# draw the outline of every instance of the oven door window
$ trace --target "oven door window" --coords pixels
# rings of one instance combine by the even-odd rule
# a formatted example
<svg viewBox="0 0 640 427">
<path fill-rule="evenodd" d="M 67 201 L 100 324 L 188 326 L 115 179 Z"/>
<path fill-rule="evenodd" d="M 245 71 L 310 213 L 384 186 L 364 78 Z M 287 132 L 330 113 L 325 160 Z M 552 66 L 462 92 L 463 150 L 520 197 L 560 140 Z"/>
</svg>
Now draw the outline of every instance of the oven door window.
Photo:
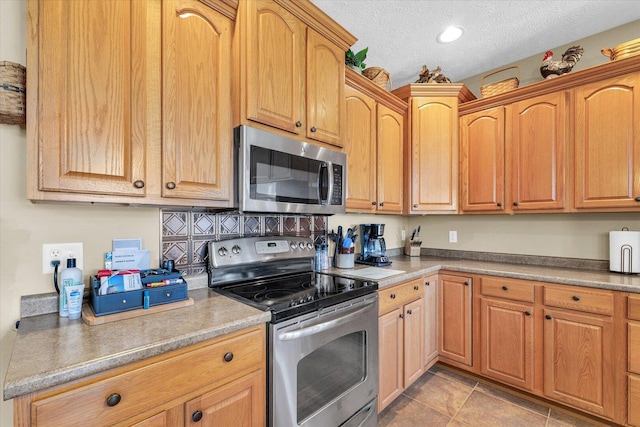
<svg viewBox="0 0 640 427">
<path fill-rule="evenodd" d="M 320 347 L 299 361 L 297 367 L 297 419 L 299 424 L 330 402 L 364 381 L 367 375 L 366 368 L 367 364 L 366 355 L 366 332 L 358 331 L 338 338 Z"/>
<path fill-rule="evenodd" d="M 291 203 L 314 204 L 321 204 L 326 201 L 328 190 L 328 171 L 326 163 L 317 160 L 294 155 L 252 145 L 250 157 L 250 198 L 256 200 Z"/>
</svg>

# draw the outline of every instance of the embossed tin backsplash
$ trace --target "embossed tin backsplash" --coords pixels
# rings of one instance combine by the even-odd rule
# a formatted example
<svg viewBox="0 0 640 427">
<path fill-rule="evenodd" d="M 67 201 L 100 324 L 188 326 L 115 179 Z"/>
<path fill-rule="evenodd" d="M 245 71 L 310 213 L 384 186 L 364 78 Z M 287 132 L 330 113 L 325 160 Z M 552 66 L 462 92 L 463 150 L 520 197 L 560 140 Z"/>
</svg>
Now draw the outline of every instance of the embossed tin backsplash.
<svg viewBox="0 0 640 427">
<path fill-rule="evenodd" d="M 183 271 L 187 275 L 193 275 L 205 273 L 208 260 L 207 247 L 207 242 L 213 240 L 221 240 L 243 236 L 301 236 L 312 237 L 315 242 L 326 242 L 327 228 L 327 217 L 311 215 L 271 214 L 251 214 L 235 212 L 211 212 L 163 209 L 161 213 L 162 235 L 161 241 L 162 249 L 162 260 L 174 260 L 176 268 Z"/>
</svg>

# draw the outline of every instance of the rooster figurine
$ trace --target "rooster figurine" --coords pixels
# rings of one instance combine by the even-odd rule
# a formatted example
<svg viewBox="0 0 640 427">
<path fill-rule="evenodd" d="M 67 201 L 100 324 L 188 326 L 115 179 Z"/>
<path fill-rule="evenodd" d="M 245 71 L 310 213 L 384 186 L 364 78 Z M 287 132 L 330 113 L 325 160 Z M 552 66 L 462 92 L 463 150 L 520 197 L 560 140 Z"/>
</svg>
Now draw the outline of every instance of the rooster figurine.
<svg viewBox="0 0 640 427">
<path fill-rule="evenodd" d="M 544 56 L 540 70 L 542 76 L 546 79 L 556 77 L 570 72 L 572 69 L 580 59 L 584 51 L 584 49 L 579 46 L 571 46 L 562 56 L 562 60 L 558 61 L 553 61 L 553 51 L 547 51 Z"/>
</svg>

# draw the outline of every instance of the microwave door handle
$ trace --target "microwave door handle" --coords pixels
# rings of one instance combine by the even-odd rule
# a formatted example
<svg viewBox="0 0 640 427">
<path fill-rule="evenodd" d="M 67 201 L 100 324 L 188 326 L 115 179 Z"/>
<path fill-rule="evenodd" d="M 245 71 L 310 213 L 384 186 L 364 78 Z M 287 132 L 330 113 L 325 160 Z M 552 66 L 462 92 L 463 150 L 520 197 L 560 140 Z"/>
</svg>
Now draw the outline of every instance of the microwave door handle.
<svg viewBox="0 0 640 427">
<path fill-rule="evenodd" d="M 333 192 L 333 176 L 331 168 L 324 162 L 320 164 L 318 175 L 318 202 L 322 205 L 329 204 L 329 201 Z M 323 189 L 327 187 L 326 199 L 323 199 Z"/>
</svg>

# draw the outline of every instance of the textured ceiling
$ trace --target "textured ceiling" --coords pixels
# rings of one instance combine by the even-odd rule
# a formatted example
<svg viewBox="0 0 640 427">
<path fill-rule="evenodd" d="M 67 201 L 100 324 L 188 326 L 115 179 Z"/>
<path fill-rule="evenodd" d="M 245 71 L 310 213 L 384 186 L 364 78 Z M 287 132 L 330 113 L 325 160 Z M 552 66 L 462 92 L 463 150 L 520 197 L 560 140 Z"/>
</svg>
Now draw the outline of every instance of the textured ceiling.
<svg viewBox="0 0 640 427">
<path fill-rule="evenodd" d="M 366 66 L 380 66 L 391 73 L 394 88 L 416 81 L 424 63 L 432 70 L 439 65 L 445 75 L 455 82 L 543 52 L 627 23 L 640 19 L 640 0 L 493 0 L 310 0 L 359 39 L 353 47 L 354 52 L 369 46 Z M 437 34 L 450 24 L 464 28 L 463 38 L 449 44 L 441 44 L 436 41 Z"/>
</svg>

